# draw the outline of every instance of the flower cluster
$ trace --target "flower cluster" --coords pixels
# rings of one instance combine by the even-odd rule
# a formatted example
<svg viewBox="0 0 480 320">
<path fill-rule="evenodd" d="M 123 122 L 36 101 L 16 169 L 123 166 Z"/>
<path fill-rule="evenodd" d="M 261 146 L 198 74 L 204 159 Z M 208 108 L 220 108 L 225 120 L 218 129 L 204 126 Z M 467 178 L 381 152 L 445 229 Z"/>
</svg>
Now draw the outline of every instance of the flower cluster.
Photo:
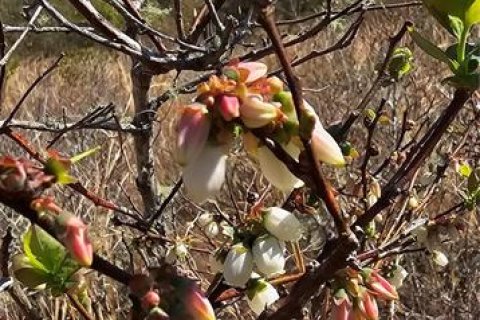
<svg viewBox="0 0 480 320">
<path fill-rule="evenodd" d="M 333 296 L 332 319 L 337 320 L 346 320 L 350 319 L 367 320 L 375 320 L 379 318 L 377 300 L 389 301 L 398 299 L 398 294 L 395 287 L 392 284 L 379 274 L 378 270 L 365 268 L 360 271 L 355 271 L 351 269 L 346 269 L 339 272 L 338 276 L 335 280 L 332 287 L 334 292 Z"/>
<path fill-rule="evenodd" d="M 222 247 L 213 254 L 210 262 L 212 271 L 223 272 L 225 283 L 234 287 L 247 289 L 247 301 L 252 310 L 258 314 L 271 304 L 278 300 L 279 296 L 274 287 L 265 280 L 285 273 L 286 256 L 285 242 L 294 242 L 300 240 L 302 233 L 301 223 L 294 214 L 279 207 L 271 207 L 266 209 L 260 209 L 259 214 L 252 219 L 242 228 L 236 231 L 233 244 L 229 249 Z"/>
<path fill-rule="evenodd" d="M 302 185 L 301 181 L 288 170 L 284 163 L 275 157 L 268 147 L 263 144 L 256 134 L 260 129 L 267 138 L 276 142 L 297 161 L 303 149 L 300 136 L 306 130 L 314 153 L 315 160 L 335 165 L 344 165 L 344 159 L 340 148 L 334 139 L 323 127 L 312 107 L 305 101 L 303 115 L 297 115 L 290 92 L 284 91 L 282 81 L 275 77 L 267 77 L 267 66 L 257 62 L 245 62 L 243 63 L 234 63 L 224 68 L 222 76 L 213 76 L 206 82 L 199 85 L 197 97 L 193 103 L 182 107 L 177 127 L 176 157 L 179 164 L 183 166 L 183 177 L 187 195 L 193 200 L 200 203 L 216 194 L 221 188 L 225 178 L 226 163 L 228 151 L 233 140 L 239 135 L 243 135 L 245 148 L 251 156 L 257 159 L 264 175 L 273 185 L 283 191 L 290 191 L 294 188 Z M 309 119 L 302 128 L 300 119 Z"/>
<path fill-rule="evenodd" d="M 270 277 L 284 273 L 285 263 L 285 241 L 298 241 L 301 236 L 301 225 L 297 218 L 290 212 L 278 207 L 272 207 L 262 211 L 262 226 L 264 231 L 260 232 L 256 235 L 249 235 L 241 237 L 245 240 L 236 243 L 232 246 L 226 255 L 223 266 L 223 275 L 226 283 L 235 287 L 245 287 L 251 276 L 254 268 L 266 277 Z"/>
<path fill-rule="evenodd" d="M 69 213 L 63 212 L 61 208 L 55 204 L 53 197 L 41 197 L 42 193 L 54 183 L 58 182 L 58 177 L 54 172 L 50 172 L 50 166 L 47 164 L 52 162 L 50 157 L 45 168 L 38 167 L 30 161 L 23 158 L 15 158 L 7 156 L 0 158 L 0 192 L 3 198 L 23 202 L 29 204 L 31 208 L 41 213 L 50 213 L 55 217 L 54 222 L 58 238 L 65 246 L 73 258 L 82 266 L 90 266 L 93 259 L 93 249 L 87 234 L 87 226 L 77 217 Z"/>
</svg>

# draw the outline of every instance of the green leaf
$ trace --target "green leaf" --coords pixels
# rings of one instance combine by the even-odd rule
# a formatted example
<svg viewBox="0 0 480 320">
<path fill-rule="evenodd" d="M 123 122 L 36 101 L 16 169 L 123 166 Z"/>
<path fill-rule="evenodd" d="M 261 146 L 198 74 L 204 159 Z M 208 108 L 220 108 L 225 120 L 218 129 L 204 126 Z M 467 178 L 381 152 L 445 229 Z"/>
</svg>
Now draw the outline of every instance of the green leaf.
<svg viewBox="0 0 480 320">
<path fill-rule="evenodd" d="M 471 74 L 456 75 L 442 80 L 443 83 L 447 83 L 451 85 L 456 88 L 462 88 L 466 89 L 475 90 L 480 87 L 480 75 L 475 73 L 469 73 Z"/>
<path fill-rule="evenodd" d="M 79 263 L 72 259 L 64 247 L 54 238 L 41 228 L 32 225 L 25 234 L 23 238 L 23 248 L 28 264 L 23 261 L 18 261 L 18 266 L 15 271 L 16 277 L 30 287 L 37 286 L 37 282 L 45 283 L 54 295 L 61 295 L 72 283 L 71 277 L 80 269 Z"/>
<path fill-rule="evenodd" d="M 473 171 L 472 171 L 468 178 L 467 187 L 468 192 L 471 194 L 478 192 L 478 191 L 480 188 L 480 168 L 477 169 Z"/>
<path fill-rule="evenodd" d="M 449 15 L 448 17 L 450 26 L 451 27 L 451 31 L 457 39 L 459 41 L 461 40 L 463 32 L 464 32 L 464 25 L 463 21 L 459 18 L 458 17 Z"/>
<path fill-rule="evenodd" d="M 49 275 L 46 271 L 37 268 L 31 264 L 31 260 L 24 254 L 16 254 L 12 259 L 12 268 L 15 278 L 21 282 L 26 286 L 32 289 L 36 289 L 40 286 L 46 284 L 49 280 Z"/>
<path fill-rule="evenodd" d="M 454 73 L 458 70 L 459 66 L 458 62 L 449 58 L 447 54 L 441 49 L 420 34 L 413 28 L 408 28 L 412 38 L 415 42 L 421 49 L 432 57 L 438 60 L 447 64 Z"/>
<path fill-rule="evenodd" d="M 468 68 L 467 68 L 469 73 L 472 73 L 476 71 L 480 64 L 480 46 L 478 45 L 467 44 L 466 47 L 466 58 L 464 64 L 468 63 Z M 446 53 L 450 58 L 451 59 L 455 60 L 457 55 L 457 52 L 458 44 L 455 44 L 447 48 Z"/>
<path fill-rule="evenodd" d="M 90 156 L 100 150 L 101 148 L 102 147 L 98 146 L 97 147 L 87 150 L 70 158 L 70 160 L 72 164 L 77 162 L 85 158 Z"/>
<path fill-rule="evenodd" d="M 51 273 L 55 273 L 61 265 L 67 253 L 64 247 L 55 239 L 42 229 L 33 225 L 28 229 L 23 238 L 23 249 L 26 255 L 30 260 L 31 264 L 35 267 Z"/>
</svg>

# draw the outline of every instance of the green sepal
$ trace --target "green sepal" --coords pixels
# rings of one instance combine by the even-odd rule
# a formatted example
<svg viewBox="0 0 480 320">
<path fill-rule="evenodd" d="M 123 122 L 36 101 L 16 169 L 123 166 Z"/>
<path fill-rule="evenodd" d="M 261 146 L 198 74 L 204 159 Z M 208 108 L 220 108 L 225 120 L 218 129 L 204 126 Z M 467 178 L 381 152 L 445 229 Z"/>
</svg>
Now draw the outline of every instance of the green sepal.
<svg viewBox="0 0 480 320">
<path fill-rule="evenodd" d="M 55 182 L 62 185 L 66 185 L 74 183 L 77 181 L 74 177 L 69 174 L 69 169 L 65 162 L 51 157 L 47 161 L 47 162 L 45 166 L 45 171 L 50 174 L 54 176 L 55 176 L 56 181 Z"/>
</svg>

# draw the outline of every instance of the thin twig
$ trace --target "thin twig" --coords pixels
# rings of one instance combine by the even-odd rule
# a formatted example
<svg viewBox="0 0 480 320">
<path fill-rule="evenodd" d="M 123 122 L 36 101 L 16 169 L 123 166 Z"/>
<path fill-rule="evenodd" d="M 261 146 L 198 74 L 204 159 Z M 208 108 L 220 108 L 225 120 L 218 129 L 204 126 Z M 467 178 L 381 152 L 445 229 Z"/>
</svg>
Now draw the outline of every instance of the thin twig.
<svg viewBox="0 0 480 320">
<path fill-rule="evenodd" d="M 74 307 L 82 316 L 85 320 L 94 320 L 93 316 L 89 314 L 87 310 L 85 308 L 72 294 L 68 293 L 67 292 L 67 296 Z"/>
<path fill-rule="evenodd" d="M 1 67 L 5 66 L 15 50 L 19 47 L 19 45 L 23 42 L 29 31 L 27 27 L 22 33 L 16 41 L 3 56 L 1 60 L 0 61 L 0 67 Z M 32 26 L 39 16 L 43 8 L 40 6 L 38 6 L 30 19 L 28 25 Z"/>
<path fill-rule="evenodd" d="M 0 131 L 4 128 L 8 126 L 8 125 L 19 111 L 22 105 L 29 95 L 36 87 L 43 80 L 57 67 L 64 56 L 63 52 L 55 61 L 52 65 L 45 70 L 28 88 L 24 93 L 11 112 L 0 128 Z"/>
</svg>

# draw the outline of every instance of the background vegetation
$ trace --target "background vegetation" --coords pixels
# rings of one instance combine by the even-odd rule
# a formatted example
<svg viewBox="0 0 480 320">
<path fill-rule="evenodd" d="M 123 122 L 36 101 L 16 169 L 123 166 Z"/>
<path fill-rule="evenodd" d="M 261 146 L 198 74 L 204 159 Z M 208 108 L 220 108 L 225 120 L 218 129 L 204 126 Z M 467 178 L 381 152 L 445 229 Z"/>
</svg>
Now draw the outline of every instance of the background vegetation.
<svg viewBox="0 0 480 320">
<path fill-rule="evenodd" d="M 66 119 L 77 119 L 95 106 L 111 103 L 119 107 L 116 112 L 121 118 L 133 115 L 129 60 L 72 34 L 35 34 L 31 33 L 8 66 L 8 78 L 0 116 L 6 116 L 32 81 L 63 52 L 67 55 L 53 74 L 39 85 L 29 97 L 17 118 L 24 120 L 57 121 L 60 114 Z M 317 107 L 324 122 L 330 124 L 345 119 L 360 101 L 375 77 L 375 69 L 382 58 L 390 37 L 399 29 L 405 20 L 415 21 L 416 26 L 440 44 L 446 43 L 448 36 L 427 14 L 421 6 L 397 10 L 379 10 L 367 13 L 358 35 L 348 48 L 309 62 L 296 69 L 305 86 L 307 99 Z M 401 264 L 411 273 L 401 291 L 401 301 L 391 319 L 480 319 L 480 246 L 479 225 L 474 213 L 465 218 L 466 230 L 450 248 L 449 266 L 439 269 L 422 253 L 402 256 Z M 98 195 L 126 205 L 140 203 L 140 198 L 136 192 L 131 137 L 104 131 L 94 135 L 89 131 L 78 131 L 64 136 L 55 147 L 73 154 L 97 145 L 102 146 L 101 152 L 76 167 L 75 175 Z M 415 70 L 401 83 L 385 88 L 371 103 L 376 106 L 381 95 L 388 97 L 387 114 L 392 120 L 392 126 L 399 125 L 397 115 L 409 108 L 413 126 L 431 123 L 451 94 L 437 81 L 449 71 L 427 57 L 408 40 L 404 44 L 415 52 Z M 146 240 L 120 226 L 120 218 L 67 190 L 59 201 L 63 207 L 84 218 L 91 226 L 96 249 L 101 255 L 126 267 L 144 260 L 156 263 L 155 240 L 146 250 L 137 246 Z M 188 101 L 188 97 L 183 96 L 166 104 L 158 113 L 155 146 L 156 174 L 160 189 L 167 195 L 179 174 L 179 169 L 172 159 L 172 145 L 174 108 L 180 101 Z M 95 313 L 98 319 L 125 319 L 128 311 L 125 288 L 118 287 L 108 279 L 98 277 L 91 287 Z M 254 167 L 241 151 L 229 159 L 230 180 L 227 187 L 238 205 L 243 206 L 245 189 L 261 194 L 266 188 L 267 182 L 254 172 Z M 477 128 L 466 135 L 466 148 L 456 155 L 455 161 L 480 165 L 480 141 L 478 117 L 472 106 L 463 112 L 449 133 L 449 138 L 456 141 L 464 137 L 472 118 L 477 117 Z M 38 292 L 17 289 L 18 295 L 33 298 L 43 319 L 79 319 L 66 298 L 53 298 Z M 167 221 L 175 232 L 168 236 L 173 239 L 185 231 L 185 222 L 191 221 L 203 210 L 216 210 L 212 203 L 201 209 L 182 196 L 177 196 L 167 211 Z M 461 180 L 452 166 L 446 173 L 447 178 L 424 211 L 425 216 L 434 216 L 460 199 L 452 190 L 457 190 Z M 340 22 L 306 43 L 289 51 L 291 55 L 301 55 L 334 42 L 346 25 Z M 146 8 L 149 21 L 163 30 L 174 30 L 169 1 L 152 1 Z M 208 253 L 211 248 L 207 245 L 194 249 L 185 263 L 190 270 L 200 270 L 196 275 L 206 283 L 214 276 L 209 270 Z M 0 7 L 0 20 L 7 25 L 20 25 L 25 23 L 21 15 L 23 5 L 17 0 L 2 0 Z M 318 1 L 284 1 L 281 12 L 284 18 L 294 18 L 319 7 Z M 25 231 L 26 222 L 2 207 L 0 211 L 0 231 L 10 224 L 16 240 Z M 0 319 L 23 319 L 22 313 L 7 292 L 0 294 Z M 329 221 L 306 218 L 314 233 L 309 248 L 314 253 L 324 241 L 323 226 Z M 154 77 L 153 96 L 168 90 L 175 73 Z M 221 318 L 246 319 L 251 318 L 236 307 L 225 307 Z M 429 162 L 433 168 L 444 161 L 451 145 L 445 143 Z M 33 142 L 39 145 L 53 138 L 54 134 L 22 132 Z M 385 139 L 378 139 L 377 148 L 385 151 L 393 143 L 390 126 L 384 126 Z M 366 137 L 365 129 L 360 122 L 354 129 L 352 144 L 361 146 Z M 22 154 L 15 146 L 5 140 L 0 140 L 1 153 Z M 121 23 L 102 0 L 95 0 L 95 4 L 113 21 Z M 198 1 L 185 1 L 186 22 L 193 13 L 193 8 L 198 7 Z M 218 199 L 218 203 L 227 213 L 234 210 L 230 198 Z M 341 173 L 335 176 L 339 185 L 349 185 L 349 175 Z M 266 201 L 271 203 L 283 195 L 275 193 Z M 195 226 L 195 234 L 200 240 L 206 237 Z M 272 69 L 277 65 L 273 58 L 265 61 Z M 192 74 L 184 73 L 178 81 L 185 81 Z M 62 1 L 58 1 L 67 13 L 72 11 Z M 50 21 L 46 19 L 40 22 L 49 25 Z M 16 37 L 10 33 L 8 42 Z"/>
</svg>

